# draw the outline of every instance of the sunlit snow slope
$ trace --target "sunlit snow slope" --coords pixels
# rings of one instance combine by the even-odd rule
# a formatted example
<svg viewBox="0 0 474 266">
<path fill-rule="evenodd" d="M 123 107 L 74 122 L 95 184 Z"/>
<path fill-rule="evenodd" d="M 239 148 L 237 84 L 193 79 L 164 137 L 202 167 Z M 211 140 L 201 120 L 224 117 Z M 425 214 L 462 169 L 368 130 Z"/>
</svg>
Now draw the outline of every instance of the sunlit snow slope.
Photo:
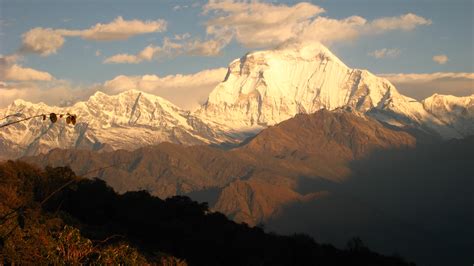
<svg viewBox="0 0 474 266">
<path fill-rule="evenodd" d="M 471 111 L 464 120 L 472 125 L 467 127 L 448 118 L 445 113 L 436 113 L 425 104 L 400 94 L 388 80 L 376 76 L 366 70 L 352 69 L 348 67 L 325 47 L 320 44 L 305 44 L 291 45 L 278 49 L 250 53 L 230 64 L 225 79 L 210 94 L 208 100 L 197 113 L 203 119 L 238 130 L 244 130 L 272 125 L 290 118 L 299 113 L 312 113 L 322 108 L 332 110 L 342 107 L 350 107 L 362 112 L 368 112 L 378 119 L 399 126 L 410 126 L 448 138 L 459 137 L 472 133 L 473 116 Z M 472 108 L 472 96 L 471 103 L 464 101 L 458 108 Z M 458 116 L 451 113 L 447 116 Z"/>
<path fill-rule="evenodd" d="M 34 119 L 0 129 L 0 148 L 2 157 L 12 157 L 35 154 L 48 151 L 53 148 L 79 148 L 95 150 L 110 149 L 135 149 L 145 145 L 155 144 L 166 141 L 185 144 L 197 144 L 218 143 L 225 141 L 225 137 L 217 133 L 189 112 L 181 109 L 160 97 L 134 90 L 130 90 L 117 95 L 110 96 L 98 91 L 86 101 L 77 103 L 70 107 L 59 107 L 49 106 L 42 103 L 34 104 L 21 100 L 17 100 L 6 108 L 0 110 L 1 117 L 11 114 L 21 113 L 26 117 L 38 114 L 54 112 L 59 113 L 72 113 L 78 116 L 78 122 L 75 126 L 67 125 L 63 119 L 54 124 L 40 119 Z M 18 118 L 10 118 L 11 121 Z"/>
</svg>

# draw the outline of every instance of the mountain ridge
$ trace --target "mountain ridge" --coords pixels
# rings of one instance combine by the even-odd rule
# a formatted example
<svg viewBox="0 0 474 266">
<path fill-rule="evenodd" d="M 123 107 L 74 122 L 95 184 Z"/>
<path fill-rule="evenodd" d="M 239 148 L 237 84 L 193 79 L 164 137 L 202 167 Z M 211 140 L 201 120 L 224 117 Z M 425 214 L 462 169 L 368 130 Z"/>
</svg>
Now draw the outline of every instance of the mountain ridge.
<svg viewBox="0 0 474 266">
<path fill-rule="evenodd" d="M 107 95 L 99 90 L 87 100 L 67 107 L 49 106 L 43 103 L 34 104 L 18 99 L 6 108 L 0 109 L 0 115 L 5 116 L 18 113 L 27 116 L 53 112 L 75 113 L 78 117 L 78 124 L 72 128 L 61 121 L 53 125 L 32 120 L 0 130 L 0 158 L 14 158 L 42 153 L 57 147 L 96 150 L 134 149 L 163 142 L 170 142 L 188 145 L 204 144 L 233 146 L 266 127 L 289 119 L 300 113 L 313 113 L 321 109 L 334 110 L 341 108 L 349 108 L 366 114 L 382 122 L 401 128 L 412 128 L 425 136 L 452 138 L 461 138 L 474 133 L 474 95 L 462 97 L 435 95 L 420 102 L 400 94 L 388 80 L 376 76 L 366 70 L 350 69 L 326 47 L 321 44 L 310 43 L 296 46 L 286 46 L 272 50 L 252 52 L 230 63 L 224 81 L 217 85 L 201 108 L 193 112 L 181 109 L 163 98 L 137 90 L 128 90 L 115 95 Z M 4 122 L 14 121 L 15 117 L 11 117 Z"/>
<path fill-rule="evenodd" d="M 132 150 L 142 146 L 160 143 L 166 141 L 189 145 L 217 143 L 232 140 L 222 132 L 211 128 L 200 119 L 194 116 L 188 111 L 183 110 L 161 97 L 135 90 L 130 90 L 111 96 L 98 91 L 86 101 L 78 102 L 69 107 L 49 106 L 43 103 L 35 104 L 21 100 L 17 100 L 9 106 L 0 110 L 2 116 L 19 113 L 24 117 L 32 116 L 44 113 L 72 113 L 78 116 L 78 123 L 73 127 L 61 120 L 53 124 L 34 119 L 2 129 L 0 133 L 0 141 L 5 147 L 2 151 L 3 157 L 14 157 L 37 154 L 46 152 L 53 148 L 74 148 L 94 150 L 108 150 L 127 149 Z M 8 118 L 6 122 L 15 120 L 17 118 Z"/>
</svg>

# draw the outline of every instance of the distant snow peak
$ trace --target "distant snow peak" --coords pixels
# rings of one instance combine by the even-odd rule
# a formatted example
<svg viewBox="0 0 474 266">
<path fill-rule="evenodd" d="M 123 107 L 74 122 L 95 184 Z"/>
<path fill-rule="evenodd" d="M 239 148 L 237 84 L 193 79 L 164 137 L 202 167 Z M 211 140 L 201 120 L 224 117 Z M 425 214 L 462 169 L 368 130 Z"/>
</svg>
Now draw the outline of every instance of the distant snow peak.
<svg viewBox="0 0 474 266">
<path fill-rule="evenodd" d="M 17 100 L 9 106 L 0 110 L 0 116 L 21 112 L 25 116 L 52 112 L 63 113 L 67 112 L 77 114 L 77 125 L 73 127 L 60 122 L 52 125 L 38 119 L 34 119 L 11 126 L 4 130 L 0 131 L 0 157 L 15 157 L 43 153 L 55 148 L 77 148 L 94 150 L 106 148 L 111 149 L 134 149 L 146 145 L 151 145 L 166 141 L 185 144 L 200 144 L 217 143 L 233 140 L 217 129 L 212 128 L 200 119 L 192 115 L 189 111 L 183 110 L 163 98 L 136 90 L 130 90 L 114 95 L 108 95 L 98 91 L 86 101 L 77 103 L 68 107 L 61 107 L 49 106 L 42 103 L 34 104 L 21 100 Z"/>
</svg>

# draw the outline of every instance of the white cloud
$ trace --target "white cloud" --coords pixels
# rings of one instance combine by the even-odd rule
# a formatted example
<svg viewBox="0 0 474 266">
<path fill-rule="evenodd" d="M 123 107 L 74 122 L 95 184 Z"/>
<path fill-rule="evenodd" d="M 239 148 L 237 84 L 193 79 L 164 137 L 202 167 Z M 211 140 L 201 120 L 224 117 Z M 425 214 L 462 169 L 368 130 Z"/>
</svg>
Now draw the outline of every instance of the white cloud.
<svg viewBox="0 0 474 266">
<path fill-rule="evenodd" d="M 189 38 L 192 36 L 188 33 L 183 33 L 185 34 L 178 34 L 174 35 L 174 39 L 177 40 L 184 40 Z"/>
<path fill-rule="evenodd" d="M 48 28 L 33 28 L 27 32 L 22 35 L 22 46 L 20 50 L 23 52 L 37 53 L 43 56 L 48 56 L 48 55 L 56 53 L 59 48 L 61 48 L 65 41 L 62 35 L 55 30 Z"/>
<path fill-rule="evenodd" d="M 231 34 L 238 42 L 243 44 L 248 47 L 263 47 L 272 44 L 279 44 L 295 37 L 296 33 L 301 31 L 315 16 L 325 11 L 323 8 L 309 3 L 299 3 L 293 6 L 279 5 L 275 5 L 268 3 L 252 2 L 216 1 L 209 1 L 209 3 L 203 7 L 205 13 L 214 12 L 214 17 L 207 22 L 207 33 L 218 36 L 227 35 Z"/>
<path fill-rule="evenodd" d="M 325 17 L 318 17 L 302 29 L 301 33 L 296 33 L 293 40 L 300 41 L 316 41 L 328 44 L 335 42 L 342 41 L 346 41 L 356 39 L 361 33 L 361 28 L 365 25 L 367 21 L 363 18 L 359 16 L 352 16 L 347 18 L 338 20 Z"/>
<path fill-rule="evenodd" d="M 88 29 L 82 30 L 74 30 L 58 29 L 57 32 L 64 36 L 78 36 L 84 39 L 99 41 L 103 41 L 124 40 L 136 35 L 158 32 L 162 32 L 166 30 L 167 24 L 166 20 L 159 19 L 154 21 L 126 20 L 119 16 L 116 19 L 109 23 L 103 24 L 99 23 Z"/>
<path fill-rule="evenodd" d="M 104 62 L 110 64 L 110 63 L 117 64 L 124 64 L 122 63 L 131 64 L 137 64 L 144 60 L 135 55 L 123 54 L 116 54 L 118 55 L 114 55 L 105 59 Z"/>
<path fill-rule="evenodd" d="M 385 58 L 394 58 L 399 56 L 400 54 L 400 50 L 395 48 L 391 49 L 387 48 L 384 48 L 376 50 L 373 51 L 368 53 L 369 55 L 378 59 Z"/>
<path fill-rule="evenodd" d="M 185 109 L 192 109 L 197 107 L 206 100 L 211 90 L 220 82 L 224 79 L 227 69 L 225 68 L 212 69 L 201 71 L 193 74 L 183 75 L 180 74 L 161 77 L 154 75 L 132 76 L 126 76 L 122 75 L 115 78 L 104 83 L 103 88 L 104 91 L 112 94 L 131 89 L 136 89 L 151 93 L 162 97 Z"/>
<path fill-rule="evenodd" d="M 200 56 L 215 56 L 220 55 L 221 50 L 229 43 L 230 39 L 226 39 L 220 38 L 222 39 L 214 39 L 203 41 L 202 41 L 198 39 L 191 41 L 187 42 L 184 46 L 185 46 L 185 53 L 189 55 Z"/>
<path fill-rule="evenodd" d="M 110 23 L 103 24 L 99 23 L 87 29 L 80 30 L 60 29 L 42 28 L 40 27 L 34 28 L 23 34 L 21 51 L 26 52 L 37 53 L 43 56 L 47 56 L 56 53 L 63 45 L 65 41 L 64 37 L 80 37 L 87 40 L 102 41 L 124 40 L 136 35 L 165 31 L 168 23 L 164 20 L 160 19 L 152 21 L 130 20 L 125 20 L 121 17 L 118 17 Z"/>
<path fill-rule="evenodd" d="M 190 7 L 187 5 L 177 5 L 172 8 L 174 9 L 172 10 L 177 11 L 181 9 L 185 9 Z"/>
<path fill-rule="evenodd" d="M 393 82 L 423 82 L 446 78 L 462 78 L 467 79 L 474 80 L 474 73 L 458 72 L 437 72 L 433 73 L 410 73 L 406 74 L 402 73 L 392 74 L 380 74 L 380 76 L 387 78 Z"/>
<path fill-rule="evenodd" d="M 39 82 L 29 81 L 0 83 L 0 102 L 0 108 L 10 104 L 17 99 L 21 99 L 32 102 L 44 102 L 50 105 L 60 105 L 65 102 L 74 102 L 85 99 L 97 90 L 97 86 L 81 87 L 73 87 L 69 82 L 62 80 L 55 80 L 47 82 Z"/>
<path fill-rule="evenodd" d="M 165 49 L 162 47 L 158 47 L 151 45 L 150 45 L 146 47 L 136 55 L 126 54 L 120 54 L 114 55 L 105 59 L 104 62 L 110 64 L 110 63 L 117 64 L 136 64 L 140 63 L 144 61 L 150 61 L 155 57 L 161 52 Z"/>
<path fill-rule="evenodd" d="M 207 23 L 207 33 L 216 37 L 223 36 L 230 36 L 246 47 L 274 47 L 286 42 L 303 41 L 319 41 L 327 44 L 332 42 L 353 40 L 361 35 L 379 34 L 390 31 L 397 30 L 409 31 L 419 26 L 432 24 L 430 20 L 414 14 L 410 13 L 395 17 L 384 17 L 369 21 L 359 16 L 352 16 L 340 19 L 336 19 L 320 16 L 325 10 L 319 6 L 308 3 L 299 3 L 292 6 L 258 2 L 214 1 L 210 0 L 203 8 L 205 14 L 213 13 Z"/>
<path fill-rule="evenodd" d="M 19 61 L 20 57 L 16 55 L 11 55 L 7 56 L 0 56 L 0 80 L 5 81 L 50 81 L 54 79 L 52 75 L 47 72 L 42 71 L 31 68 L 24 67 L 16 63 Z"/>
<path fill-rule="evenodd" d="M 37 70 L 30 68 L 25 68 L 19 65 L 15 64 L 11 66 L 10 66 L 5 69 L 5 73 L 0 74 L 2 80 L 11 81 L 31 81 L 35 80 L 38 81 L 49 81 L 53 80 L 53 76 L 50 74 L 46 72 Z"/>
<path fill-rule="evenodd" d="M 429 25 L 433 24 L 431 20 L 425 18 L 412 13 L 408 13 L 397 17 L 387 17 L 376 19 L 369 23 L 367 30 L 371 31 L 384 32 L 394 30 L 398 30 L 409 31 L 414 29 L 418 26 Z"/>
<path fill-rule="evenodd" d="M 131 89 L 136 89 L 157 95 L 164 98 L 181 107 L 190 110 L 196 108 L 206 100 L 210 92 L 217 84 L 223 80 L 227 71 L 226 67 L 214 69 L 205 70 L 192 74 L 183 74 L 169 75 L 162 77 L 155 75 L 129 76 L 121 75 L 114 78 L 101 84 L 94 84 L 86 87 L 80 86 L 76 86 L 67 81 L 55 79 L 47 82 L 35 81 L 10 81 L 0 82 L 0 107 L 4 107 L 10 104 L 17 99 L 22 99 L 33 102 L 44 102 L 51 105 L 60 105 L 65 102 L 73 103 L 82 100 L 87 100 L 88 97 L 99 90 L 109 94 L 114 94 Z"/>
<path fill-rule="evenodd" d="M 432 57 L 432 60 L 437 63 L 439 64 L 443 64 L 447 63 L 449 59 L 448 58 L 446 55 L 442 54 L 440 55 L 436 55 Z"/>
<path fill-rule="evenodd" d="M 456 73 L 446 72 L 438 72 L 436 73 L 426 73 L 418 74 L 420 73 L 406 74 L 380 74 L 379 76 L 384 77 L 391 81 L 401 93 L 420 100 L 428 97 L 435 93 L 459 96 L 474 95 L 474 73 L 466 73 L 460 72 Z"/>
</svg>

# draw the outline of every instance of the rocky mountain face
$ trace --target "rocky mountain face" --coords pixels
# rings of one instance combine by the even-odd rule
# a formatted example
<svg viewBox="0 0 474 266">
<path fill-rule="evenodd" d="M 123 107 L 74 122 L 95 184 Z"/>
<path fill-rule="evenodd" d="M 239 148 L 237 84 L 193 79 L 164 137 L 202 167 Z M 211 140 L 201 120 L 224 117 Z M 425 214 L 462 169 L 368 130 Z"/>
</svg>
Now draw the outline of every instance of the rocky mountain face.
<svg viewBox="0 0 474 266">
<path fill-rule="evenodd" d="M 355 159 L 362 158 L 377 150 L 396 149 L 412 147 L 416 144 L 415 138 L 403 131 L 396 131 L 385 127 L 379 122 L 362 114 L 343 110 L 333 111 L 322 110 L 310 115 L 303 114 L 274 126 L 265 129 L 243 146 L 227 151 L 204 145 L 189 146 L 167 143 L 140 148 L 134 151 L 121 150 L 101 153 L 77 149 L 65 150 L 55 149 L 47 154 L 24 159 L 42 166 L 61 166 L 70 165 L 77 174 L 89 177 L 98 176 L 119 192 L 145 190 L 163 198 L 178 194 L 187 194 L 199 192 L 203 195 L 215 191 L 209 201 L 215 202 L 213 208 L 228 215 L 236 220 L 254 224 L 265 221 L 276 215 L 285 204 L 312 199 L 323 196 L 327 193 L 319 190 L 303 193 L 297 191 L 301 177 L 338 182 L 345 180 L 351 173 L 349 162 Z"/>
<path fill-rule="evenodd" d="M 366 70 L 352 69 L 348 67 L 325 47 L 320 44 L 297 44 L 273 50 L 253 52 L 233 61 L 229 66 L 225 80 L 212 91 L 207 101 L 197 113 L 206 120 L 234 129 L 245 130 L 264 127 L 278 123 L 301 113 L 312 113 L 321 109 L 332 110 L 343 107 L 348 107 L 361 112 L 367 112 L 382 121 L 401 127 L 409 126 L 447 138 L 459 138 L 473 133 L 474 117 L 470 111 L 462 115 L 462 122 L 456 122 L 459 113 L 452 113 L 447 117 L 430 108 L 425 104 L 400 94 L 388 80 L 376 76 Z M 447 101 L 456 101 L 460 112 L 472 108 L 472 100 L 455 99 L 451 95 Z M 462 125 L 466 122 L 470 124 L 467 128 Z"/>
<path fill-rule="evenodd" d="M 151 145 L 163 142 L 170 142 L 188 145 L 199 144 L 220 143 L 228 140 L 224 133 L 213 129 L 189 112 L 181 109 L 160 97 L 134 90 L 130 90 L 117 95 L 110 96 L 98 91 L 86 101 L 77 103 L 68 107 L 61 107 L 49 106 L 43 103 L 35 104 L 20 100 L 16 101 L 6 108 L 0 110 L 1 117 L 21 112 L 22 118 L 45 113 L 69 113 L 77 115 L 79 121 L 75 126 L 67 125 L 62 118 L 55 124 L 39 119 L 32 119 L 25 122 L 2 128 L 0 132 L 1 157 L 16 157 L 48 152 L 52 148 L 71 148 L 91 150 L 112 150 L 123 149 L 132 150 L 147 145 Z M 17 117 L 11 117 L 6 122 L 18 119 Z"/>
</svg>

